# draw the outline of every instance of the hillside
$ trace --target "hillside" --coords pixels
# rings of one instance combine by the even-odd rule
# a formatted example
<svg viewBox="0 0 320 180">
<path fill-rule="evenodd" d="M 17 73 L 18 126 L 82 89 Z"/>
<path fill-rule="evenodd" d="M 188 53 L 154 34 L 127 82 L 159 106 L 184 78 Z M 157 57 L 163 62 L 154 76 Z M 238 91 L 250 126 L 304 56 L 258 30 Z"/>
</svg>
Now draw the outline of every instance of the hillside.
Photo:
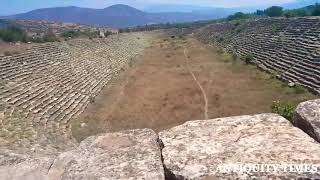
<svg viewBox="0 0 320 180">
<path fill-rule="evenodd" d="M 148 13 L 134 8 L 126 5 L 115 5 L 102 9 L 94 9 L 75 7 L 73 6 L 65 7 L 47 8 L 35 10 L 25 13 L 5 17 L 3 18 L 14 19 L 37 20 L 57 21 L 64 22 L 69 22 L 101 26 L 106 26 L 118 28 L 128 27 L 140 25 L 159 23 L 176 22 L 184 22 L 200 20 L 205 20 L 218 17 L 213 14 L 208 14 L 181 12 L 177 13 L 173 12 L 153 13 Z"/>
<path fill-rule="evenodd" d="M 204 42 L 212 43 L 220 46 L 226 49 L 236 56 L 243 58 L 252 57 L 252 61 L 262 69 L 269 72 L 275 76 L 290 83 L 300 84 L 310 89 L 319 95 L 320 91 L 320 75 L 319 62 L 320 56 L 319 49 L 320 45 L 319 40 L 319 29 L 320 19 L 315 17 L 308 18 L 264 18 L 240 23 L 238 22 L 229 22 L 212 24 L 204 28 L 197 32 L 197 37 Z"/>
</svg>

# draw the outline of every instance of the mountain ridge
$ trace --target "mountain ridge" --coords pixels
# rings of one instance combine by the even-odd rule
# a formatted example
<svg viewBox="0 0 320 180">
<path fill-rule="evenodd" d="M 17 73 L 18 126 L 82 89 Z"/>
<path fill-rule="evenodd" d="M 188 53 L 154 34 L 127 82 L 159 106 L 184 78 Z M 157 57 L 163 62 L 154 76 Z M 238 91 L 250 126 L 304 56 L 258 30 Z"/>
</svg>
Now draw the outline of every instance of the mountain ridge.
<svg viewBox="0 0 320 180">
<path fill-rule="evenodd" d="M 173 12 L 151 13 L 140 10 L 127 5 L 120 4 L 116 4 L 102 9 L 97 9 L 85 8 L 73 6 L 62 7 L 46 8 L 38 9 L 24 13 L 8 16 L 2 18 L 9 19 L 39 20 L 57 21 L 64 22 L 69 22 L 92 25 L 101 26 L 107 26 L 117 28 L 121 28 L 142 25 L 160 23 L 168 23 L 187 22 L 201 20 L 206 20 L 211 19 L 218 18 L 218 16 L 211 14 L 205 14 L 189 12 Z"/>
</svg>

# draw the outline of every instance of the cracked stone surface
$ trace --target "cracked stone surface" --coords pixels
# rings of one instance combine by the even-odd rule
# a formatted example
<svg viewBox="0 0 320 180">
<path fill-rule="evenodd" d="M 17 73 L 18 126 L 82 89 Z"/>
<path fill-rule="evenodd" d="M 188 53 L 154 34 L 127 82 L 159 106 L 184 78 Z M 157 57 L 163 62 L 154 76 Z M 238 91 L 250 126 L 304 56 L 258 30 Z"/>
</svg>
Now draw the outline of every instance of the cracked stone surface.
<svg viewBox="0 0 320 180">
<path fill-rule="evenodd" d="M 34 180 L 53 179 L 51 180 L 64 179 L 121 179 L 125 180 L 130 179 L 141 179 L 164 180 L 164 171 L 161 159 L 161 153 L 158 141 L 158 136 L 154 131 L 147 129 L 142 130 L 133 130 L 114 133 L 103 134 L 98 136 L 90 137 L 83 141 L 77 149 L 63 153 L 55 158 L 45 157 L 30 159 L 26 157 L 13 154 L 7 153 L 6 160 L 0 161 L 0 179 L 9 180 L 13 179 Z"/>
<path fill-rule="evenodd" d="M 264 179 L 271 178 L 281 178 L 312 177 L 319 176 L 319 174 L 311 172 L 310 173 L 286 172 L 279 167 L 279 171 L 272 171 L 268 173 L 250 171 L 246 172 L 227 171 L 223 165 L 238 164 L 270 164 L 281 165 L 298 164 L 311 164 L 315 165 L 320 164 L 320 144 L 306 134 L 301 130 L 293 126 L 289 121 L 278 115 L 274 114 L 260 114 L 260 115 L 232 117 L 209 120 L 190 121 L 184 124 L 159 133 L 160 138 L 163 142 L 164 146 L 162 153 L 167 173 L 173 178 L 182 179 L 198 179 L 231 178 L 249 179 L 257 177 Z"/>
<path fill-rule="evenodd" d="M 318 100 L 314 100 L 305 102 L 299 104 L 294 115 L 294 116 L 293 120 L 295 125 L 304 131 L 312 137 L 317 141 L 320 142 L 320 99 L 316 99 Z"/>
</svg>

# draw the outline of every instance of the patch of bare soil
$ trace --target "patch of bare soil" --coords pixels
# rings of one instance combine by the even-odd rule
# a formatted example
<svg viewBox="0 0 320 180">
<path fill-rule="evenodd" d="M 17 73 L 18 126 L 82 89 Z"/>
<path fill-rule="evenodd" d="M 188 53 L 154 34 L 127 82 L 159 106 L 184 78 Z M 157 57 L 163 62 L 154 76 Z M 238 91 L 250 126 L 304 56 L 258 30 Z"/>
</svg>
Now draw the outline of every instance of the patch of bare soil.
<svg viewBox="0 0 320 180">
<path fill-rule="evenodd" d="M 31 44 L 21 43 L 10 43 L 2 42 L 0 39 L 0 55 L 4 55 L 7 56 L 17 54 L 19 54 L 25 51 L 29 48 L 31 48 L 32 45 Z"/>
<path fill-rule="evenodd" d="M 79 141 L 88 136 L 103 132 L 116 131 L 128 129 L 145 128 L 150 128 L 158 131 L 178 125 L 190 120 L 204 119 L 204 107 L 205 103 L 201 90 L 188 70 L 184 50 L 187 49 L 189 67 L 199 82 L 206 94 L 208 101 L 208 114 L 209 118 L 213 118 L 240 115 L 262 113 L 271 111 L 270 107 L 273 101 L 278 100 L 294 102 L 295 103 L 306 100 L 316 98 L 308 92 L 299 94 L 292 90 L 287 88 L 285 84 L 258 70 L 253 66 L 246 65 L 240 62 L 234 61 L 229 57 L 223 54 L 219 54 L 219 50 L 207 46 L 191 38 L 187 39 L 160 39 L 154 43 L 152 47 L 145 50 L 144 54 L 136 59 L 133 67 L 128 67 L 118 78 L 113 80 L 79 118 L 72 121 L 73 134 Z"/>
</svg>

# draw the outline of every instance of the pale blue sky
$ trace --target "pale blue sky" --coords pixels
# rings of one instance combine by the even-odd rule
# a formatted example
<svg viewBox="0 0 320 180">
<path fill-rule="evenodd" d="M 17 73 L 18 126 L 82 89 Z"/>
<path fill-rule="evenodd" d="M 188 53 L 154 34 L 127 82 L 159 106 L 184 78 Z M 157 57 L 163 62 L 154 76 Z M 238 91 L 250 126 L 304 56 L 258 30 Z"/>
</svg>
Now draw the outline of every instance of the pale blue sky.
<svg viewBox="0 0 320 180">
<path fill-rule="evenodd" d="M 75 6 L 95 8 L 103 8 L 109 6 L 113 4 L 125 4 L 133 6 L 142 9 L 148 6 L 158 4 L 179 4 L 192 5 L 203 6 L 226 7 L 239 7 L 258 6 L 279 5 L 304 0 L 0 0 L 0 15 L 6 15 L 18 13 L 25 12 L 35 9 L 48 7 L 67 6 Z"/>
</svg>

